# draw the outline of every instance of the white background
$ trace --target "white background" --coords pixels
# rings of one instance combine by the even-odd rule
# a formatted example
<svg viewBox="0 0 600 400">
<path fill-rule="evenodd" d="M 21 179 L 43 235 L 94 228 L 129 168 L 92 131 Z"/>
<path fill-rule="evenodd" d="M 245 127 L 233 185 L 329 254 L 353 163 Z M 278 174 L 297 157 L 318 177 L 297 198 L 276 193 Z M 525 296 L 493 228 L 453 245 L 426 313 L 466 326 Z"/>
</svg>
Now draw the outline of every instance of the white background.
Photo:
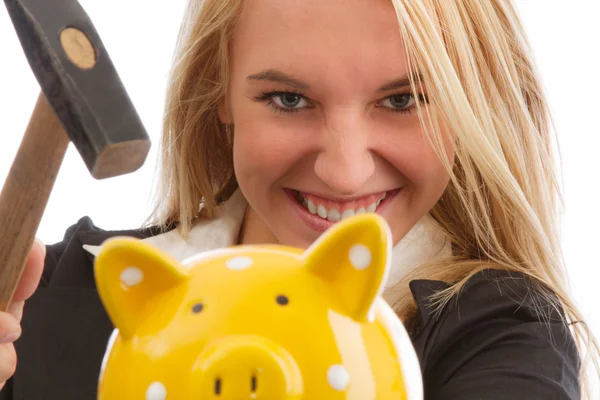
<svg viewBox="0 0 600 400">
<path fill-rule="evenodd" d="M 535 50 L 536 57 L 555 117 L 561 146 L 566 207 L 563 222 L 563 244 L 574 296 L 596 334 L 600 335 L 600 313 L 597 309 L 599 293 L 600 257 L 595 251 L 600 248 L 599 182 L 600 162 L 600 2 L 593 0 L 520 0 L 518 4 Z M 153 141 L 152 151 L 144 167 L 134 174 L 98 182 L 91 177 L 77 152 L 70 146 L 37 235 L 46 243 L 60 241 L 66 228 L 85 215 L 89 215 L 97 226 L 107 229 L 137 228 L 147 215 L 158 141 L 160 134 L 165 85 L 179 24 L 184 11 L 184 0 L 161 1 L 109 0 L 99 1 L 81 0 L 100 35 Z M 0 182 L 4 182 L 39 91 L 38 84 L 31 72 L 5 8 L 0 6 Z"/>
</svg>

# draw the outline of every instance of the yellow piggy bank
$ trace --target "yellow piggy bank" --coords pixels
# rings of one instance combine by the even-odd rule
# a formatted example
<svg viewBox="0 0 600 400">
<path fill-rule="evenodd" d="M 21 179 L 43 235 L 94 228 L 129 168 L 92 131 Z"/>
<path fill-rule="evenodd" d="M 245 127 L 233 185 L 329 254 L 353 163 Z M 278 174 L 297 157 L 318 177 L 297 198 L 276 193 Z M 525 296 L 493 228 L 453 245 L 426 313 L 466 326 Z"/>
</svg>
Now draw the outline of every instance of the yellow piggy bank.
<svg viewBox="0 0 600 400">
<path fill-rule="evenodd" d="M 106 242 L 96 260 L 95 271 L 98 290 L 104 305 L 116 329 L 111 337 L 99 379 L 98 398 L 102 400 L 178 400 L 199 399 L 240 400 L 244 399 L 281 400 L 301 399 L 318 400 L 422 399 L 422 379 L 416 354 L 401 322 L 381 297 L 390 263 L 391 251 L 391 236 L 385 220 L 375 214 L 362 214 L 335 224 L 306 250 L 274 245 L 238 246 L 204 253 L 181 263 L 140 240 L 128 238 L 115 238 Z"/>
</svg>

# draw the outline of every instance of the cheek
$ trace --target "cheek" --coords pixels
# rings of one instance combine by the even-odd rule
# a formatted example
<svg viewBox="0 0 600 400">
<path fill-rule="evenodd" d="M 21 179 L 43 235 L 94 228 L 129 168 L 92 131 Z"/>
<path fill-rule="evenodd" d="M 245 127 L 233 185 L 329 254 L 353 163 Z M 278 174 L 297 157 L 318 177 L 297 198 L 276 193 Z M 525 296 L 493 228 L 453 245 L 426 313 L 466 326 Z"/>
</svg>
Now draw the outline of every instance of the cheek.
<svg viewBox="0 0 600 400">
<path fill-rule="evenodd" d="M 258 177 L 263 184 L 272 182 L 283 176 L 301 160 L 304 154 L 308 152 L 306 140 L 302 140 L 298 128 L 275 122 L 261 115 L 261 112 L 243 119 L 241 115 L 235 121 L 234 146 L 234 165 L 236 173 L 239 179 Z"/>
<path fill-rule="evenodd" d="M 402 129 L 386 129 L 385 140 L 379 152 L 383 158 L 404 175 L 409 185 L 415 190 L 423 192 L 438 191 L 448 183 L 449 176 L 442 162 L 437 155 L 433 145 L 427 137 L 416 117 L 413 122 Z M 452 143 L 452 139 L 443 131 L 444 142 L 443 146 L 447 156 L 451 163 L 454 155 Z"/>
</svg>

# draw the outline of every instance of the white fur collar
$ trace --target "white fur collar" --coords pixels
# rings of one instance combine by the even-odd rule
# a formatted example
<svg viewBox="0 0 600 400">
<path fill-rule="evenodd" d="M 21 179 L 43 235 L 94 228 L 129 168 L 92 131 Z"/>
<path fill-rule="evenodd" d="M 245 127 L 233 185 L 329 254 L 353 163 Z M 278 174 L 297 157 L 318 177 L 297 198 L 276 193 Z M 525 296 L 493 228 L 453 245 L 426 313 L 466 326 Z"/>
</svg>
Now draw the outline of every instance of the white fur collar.
<svg viewBox="0 0 600 400">
<path fill-rule="evenodd" d="M 147 238 L 142 240 L 160 249 L 180 261 L 202 252 L 235 245 L 246 209 L 247 203 L 239 188 L 229 200 L 219 208 L 219 217 L 211 220 L 200 221 L 190 230 L 187 241 L 175 230 Z M 446 240 L 436 223 L 426 216 L 413 227 L 409 232 L 393 249 L 392 266 L 386 287 L 391 287 L 397 282 L 408 272 L 419 265 L 432 259 L 451 255 L 450 241 Z M 98 254 L 101 246 L 84 245 L 83 247 L 89 252 L 94 255 Z"/>
</svg>

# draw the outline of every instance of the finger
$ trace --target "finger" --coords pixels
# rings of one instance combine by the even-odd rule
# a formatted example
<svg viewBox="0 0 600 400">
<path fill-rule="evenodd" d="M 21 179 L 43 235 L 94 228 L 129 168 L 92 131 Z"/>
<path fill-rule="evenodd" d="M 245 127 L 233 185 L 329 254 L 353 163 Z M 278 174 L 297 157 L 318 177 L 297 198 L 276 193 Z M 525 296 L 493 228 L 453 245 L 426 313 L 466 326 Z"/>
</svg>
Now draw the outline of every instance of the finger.
<svg viewBox="0 0 600 400">
<path fill-rule="evenodd" d="M 21 328 L 19 323 L 11 314 L 4 312 L 0 312 L 0 343 L 9 343 L 14 341 L 20 336 L 21 332 Z M 0 357 L 0 362 L 2 360 Z"/>
<path fill-rule="evenodd" d="M 20 323 L 22 318 L 24 305 L 25 301 L 17 301 L 19 302 L 14 302 L 10 303 L 6 312 L 13 316 L 14 317 L 16 321 Z"/>
<path fill-rule="evenodd" d="M 36 240 L 33 245 L 26 262 L 25 268 L 22 275 L 14 295 L 12 301 L 16 302 L 28 299 L 35 291 L 39 283 L 43 269 L 45 254 L 45 246 L 40 241 Z"/>
<path fill-rule="evenodd" d="M 4 382 L 13 376 L 16 369 L 16 364 L 17 360 L 16 353 L 14 347 L 12 343 L 8 344 L 4 344 L 0 345 L 0 382 Z"/>
</svg>

